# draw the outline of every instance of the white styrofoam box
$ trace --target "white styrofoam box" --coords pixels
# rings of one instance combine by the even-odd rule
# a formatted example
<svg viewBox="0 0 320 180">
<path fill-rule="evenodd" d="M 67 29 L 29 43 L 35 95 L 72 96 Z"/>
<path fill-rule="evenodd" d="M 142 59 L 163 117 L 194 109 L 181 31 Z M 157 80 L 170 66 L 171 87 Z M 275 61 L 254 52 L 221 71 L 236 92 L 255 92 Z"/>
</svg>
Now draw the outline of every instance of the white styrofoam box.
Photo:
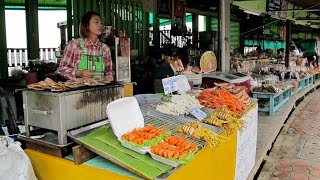
<svg viewBox="0 0 320 180">
<path fill-rule="evenodd" d="M 107 115 L 114 133 L 118 138 L 122 136 L 122 135 L 131 131 L 136 128 L 140 128 L 144 127 L 144 119 L 138 103 L 136 98 L 134 97 L 124 97 L 126 98 L 121 98 L 114 101 L 113 101 L 107 105 Z"/>
<path fill-rule="evenodd" d="M 176 80 L 178 88 L 178 92 L 181 94 L 185 94 L 187 92 L 191 90 L 190 84 L 189 84 L 188 80 L 185 75 L 178 75 L 177 77 L 176 75 Z"/>
</svg>

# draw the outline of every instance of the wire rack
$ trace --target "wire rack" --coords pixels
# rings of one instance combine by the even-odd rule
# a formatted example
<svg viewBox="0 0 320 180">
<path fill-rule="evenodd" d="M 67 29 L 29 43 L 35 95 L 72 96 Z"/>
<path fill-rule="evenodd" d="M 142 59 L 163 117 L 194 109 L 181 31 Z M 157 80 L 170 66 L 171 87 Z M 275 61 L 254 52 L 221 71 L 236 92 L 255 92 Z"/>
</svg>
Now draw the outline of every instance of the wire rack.
<svg viewBox="0 0 320 180">
<path fill-rule="evenodd" d="M 179 133 L 175 130 L 179 127 L 177 126 L 181 126 L 181 124 L 177 123 L 178 122 L 167 120 L 169 119 L 164 119 L 162 118 L 161 120 L 157 118 L 152 117 L 152 116 L 147 115 L 143 118 L 145 118 L 145 124 L 150 124 L 159 128 L 165 129 L 171 132 L 171 134 L 178 137 L 183 138 L 187 140 L 195 143 L 200 147 L 204 147 L 206 143 L 204 140 L 201 140 L 194 138 L 191 137 L 182 133 Z"/>
<path fill-rule="evenodd" d="M 151 124 L 157 127 L 165 129 L 171 131 L 172 134 L 176 136 L 184 138 L 195 143 L 200 147 L 205 147 L 203 146 L 207 143 L 203 140 L 200 140 L 189 136 L 182 133 L 178 133 L 176 130 L 178 127 L 183 125 L 188 122 L 196 121 L 200 122 L 199 121 L 194 118 L 193 118 L 186 116 L 180 116 L 182 117 L 165 114 L 158 111 L 157 111 L 153 105 L 144 105 L 140 107 L 145 120 L 145 124 Z M 221 134 L 223 131 L 223 129 L 203 123 L 201 121 L 202 126 L 214 131 L 218 134 Z"/>
<path fill-rule="evenodd" d="M 195 121 L 200 122 L 202 126 L 211 130 L 218 134 L 221 134 L 224 130 L 221 128 L 210 125 L 207 124 L 199 121 L 195 118 L 190 116 L 176 116 L 165 114 L 160 112 L 155 109 L 154 105 L 144 105 L 140 107 L 143 115 L 146 116 L 146 115 L 151 116 L 155 118 L 166 120 L 171 122 L 175 122 L 178 124 L 182 125 L 188 122 L 192 122 Z M 207 114 L 211 114 L 212 111 L 213 110 L 205 109 L 205 111 Z M 209 112 L 210 110 L 211 112 Z"/>
</svg>

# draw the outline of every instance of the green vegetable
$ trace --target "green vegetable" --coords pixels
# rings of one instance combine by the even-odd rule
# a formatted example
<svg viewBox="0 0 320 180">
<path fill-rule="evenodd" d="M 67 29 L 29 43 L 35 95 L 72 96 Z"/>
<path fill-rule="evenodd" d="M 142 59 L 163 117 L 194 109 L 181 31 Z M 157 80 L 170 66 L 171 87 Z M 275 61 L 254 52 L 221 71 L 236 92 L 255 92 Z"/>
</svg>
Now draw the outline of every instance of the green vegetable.
<svg viewBox="0 0 320 180">
<path fill-rule="evenodd" d="M 189 151 L 188 155 L 184 158 L 174 159 L 173 160 L 179 164 L 188 164 L 193 158 L 195 154 L 193 153 L 195 152 Z"/>
<path fill-rule="evenodd" d="M 144 140 L 143 144 L 137 144 L 133 142 L 123 139 L 122 140 L 126 143 L 136 148 L 140 149 L 151 146 L 155 146 L 156 145 L 163 140 L 166 136 L 170 136 L 171 134 L 171 132 L 169 131 L 166 132 L 161 134 L 155 138 L 154 138 L 150 140 Z"/>
<path fill-rule="evenodd" d="M 152 146 L 156 145 L 163 140 L 166 136 L 170 136 L 171 134 L 171 132 L 170 131 L 166 131 L 166 132 L 159 135 L 157 137 L 150 140 L 144 140 L 143 145 L 146 146 Z"/>
<path fill-rule="evenodd" d="M 170 102 L 171 100 L 171 94 L 167 94 L 167 95 L 164 94 L 161 99 L 161 101 L 166 102 Z"/>
</svg>

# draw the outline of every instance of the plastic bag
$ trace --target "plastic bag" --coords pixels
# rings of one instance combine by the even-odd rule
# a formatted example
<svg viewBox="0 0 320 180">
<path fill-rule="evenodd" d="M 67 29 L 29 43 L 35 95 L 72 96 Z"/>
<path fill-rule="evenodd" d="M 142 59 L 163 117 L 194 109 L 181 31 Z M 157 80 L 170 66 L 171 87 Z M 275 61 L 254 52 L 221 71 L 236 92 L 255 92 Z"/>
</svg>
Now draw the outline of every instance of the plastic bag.
<svg viewBox="0 0 320 180">
<path fill-rule="evenodd" d="M 18 142 L 14 142 L 11 138 L 3 136 L 0 136 L 0 180 L 37 180 L 37 179 L 34 173 L 32 165 L 28 157 L 20 146 L 21 144 Z"/>
</svg>

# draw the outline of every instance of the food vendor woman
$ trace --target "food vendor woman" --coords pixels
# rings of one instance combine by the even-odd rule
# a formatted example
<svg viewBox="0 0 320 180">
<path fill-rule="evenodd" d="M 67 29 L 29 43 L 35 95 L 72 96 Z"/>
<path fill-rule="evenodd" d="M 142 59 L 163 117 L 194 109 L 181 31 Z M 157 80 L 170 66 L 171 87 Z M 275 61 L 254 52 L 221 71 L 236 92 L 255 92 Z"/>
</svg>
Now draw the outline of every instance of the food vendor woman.
<svg viewBox="0 0 320 180">
<path fill-rule="evenodd" d="M 99 37 L 102 33 L 103 29 L 103 23 L 99 14 L 93 11 L 89 11 L 81 17 L 80 28 L 80 32 L 81 38 L 72 40 L 68 43 L 64 51 L 63 57 L 60 63 L 57 73 L 64 78 L 68 80 L 78 78 L 92 78 L 90 77 L 100 78 L 104 77 L 108 80 L 113 80 L 112 69 L 112 63 L 110 50 L 108 46 L 99 41 Z"/>
</svg>

